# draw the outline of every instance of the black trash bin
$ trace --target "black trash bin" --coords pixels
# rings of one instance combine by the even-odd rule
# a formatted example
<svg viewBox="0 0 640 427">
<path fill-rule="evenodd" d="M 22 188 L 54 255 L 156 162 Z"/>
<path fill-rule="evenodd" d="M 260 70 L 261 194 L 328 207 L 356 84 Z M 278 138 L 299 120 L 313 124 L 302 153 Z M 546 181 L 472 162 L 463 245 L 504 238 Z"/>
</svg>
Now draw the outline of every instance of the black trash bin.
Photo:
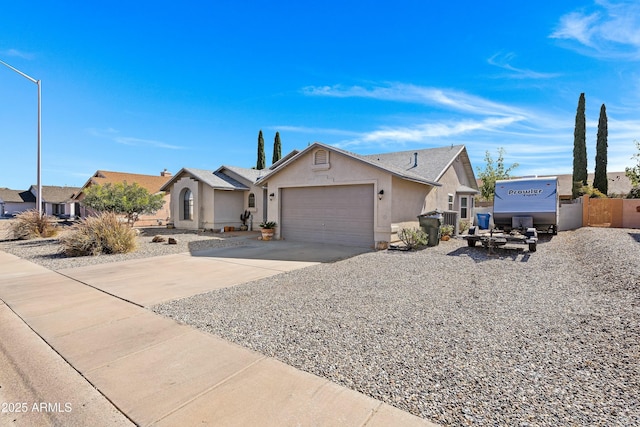
<svg viewBox="0 0 640 427">
<path fill-rule="evenodd" d="M 438 246 L 440 239 L 440 228 L 442 224 L 443 220 L 443 216 L 441 212 L 437 210 L 425 213 L 418 216 L 420 226 L 424 232 L 428 234 L 428 246 Z"/>
</svg>

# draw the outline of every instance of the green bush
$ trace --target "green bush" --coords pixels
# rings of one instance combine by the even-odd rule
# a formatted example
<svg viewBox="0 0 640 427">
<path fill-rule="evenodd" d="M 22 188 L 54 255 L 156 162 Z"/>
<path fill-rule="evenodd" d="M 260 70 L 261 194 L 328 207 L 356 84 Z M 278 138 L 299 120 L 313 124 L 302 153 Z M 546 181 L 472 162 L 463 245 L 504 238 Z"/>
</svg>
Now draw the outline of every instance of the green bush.
<svg viewBox="0 0 640 427">
<path fill-rule="evenodd" d="M 587 186 L 582 186 L 579 191 L 580 195 L 587 195 L 591 198 L 607 198 L 607 195 L 604 194 L 597 189 L 590 185 L 585 185 Z"/>
<path fill-rule="evenodd" d="M 640 199 L 640 187 L 635 187 L 631 189 L 631 190 L 626 196 L 627 199 Z"/>
<path fill-rule="evenodd" d="M 422 246 L 425 246 L 428 242 L 428 235 L 422 229 L 416 228 L 401 228 L 398 233 L 398 237 L 405 245 L 408 249 L 412 250 Z"/>
<path fill-rule="evenodd" d="M 470 221 L 466 220 L 461 220 L 459 224 L 459 232 L 461 233 L 465 233 L 470 227 Z"/>
<path fill-rule="evenodd" d="M 81 256 L 105 254 L 112 254 L 127 253 L 135 250 L 137 241 L 135 231 L 125 223 L 120 222 L 115 214 L 108 211 L 97 216 L 84 219 L 78 224 L 74 225 L 68 234 L 62 237 L 60 241 L 64 249 L 64 253 L 68 256 Z"/>
<path fill-rule="evenodd" d="M 55 236 L 58 232 L 58 228 L 55 219 L 46 215 L 40 215 L 37 210 L 33 209 L 21 213 L 17 215 L 15 221 L 11 226 L 11 230 L 15 239 L 27 240 L 37 238 L 46 238 Z"/>
<path fill-rule="evenodd" d="M 454 226 L 452 225 L 441 225 L 440 228 L 440 235 L 443 236 L 450 236 L 453 234 L 454 230 Z"/>
</svg>

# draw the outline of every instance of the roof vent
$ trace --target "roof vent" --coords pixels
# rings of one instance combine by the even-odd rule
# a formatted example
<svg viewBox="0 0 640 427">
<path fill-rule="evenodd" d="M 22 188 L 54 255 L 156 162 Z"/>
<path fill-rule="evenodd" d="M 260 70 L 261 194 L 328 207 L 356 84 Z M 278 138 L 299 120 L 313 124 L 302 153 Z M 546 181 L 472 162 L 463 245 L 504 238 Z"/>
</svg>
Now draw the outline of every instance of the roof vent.
<svg viewBox="0 0 640 427">
<path fill-rule="evenodd" d="M 418 165 L 418 154 L 416 151 L 414 154 L 414 166 L 412 167 L 417 167 Z"/>
</svg>

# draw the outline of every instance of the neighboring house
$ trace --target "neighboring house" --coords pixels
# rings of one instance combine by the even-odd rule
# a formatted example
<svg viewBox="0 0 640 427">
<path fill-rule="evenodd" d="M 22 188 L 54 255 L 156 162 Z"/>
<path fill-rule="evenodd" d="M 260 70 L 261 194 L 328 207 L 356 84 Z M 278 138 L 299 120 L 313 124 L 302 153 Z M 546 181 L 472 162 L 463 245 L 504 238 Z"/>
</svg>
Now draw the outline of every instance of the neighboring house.
<svg viewBox="0 0 640 427">
<path fill-rule="evenodd" d="M 266 190 L 254 183 L 268 171 L 227 166 L 223 166 L 216 170 L 208 170 L 189 168 L 183 168 L 162 187 L 162 191 L 167 191 L 172 195 L 170 204 L 171 218 L 176 228 L 183 229 L 221 229 L 227 226 L 239 227 L 241 224 L 240 215 L 247 210 L 251 213 L 251 218 L 248 222 L 255 230 L 263 219 L 266 194 Z"/>
<path fill-rule="evenodd" d="M 625 172 L 607 172 L 608 182 L 608 195 L 611 196 L 624 197 L 631 191 L 632 187 L 631 182 L 625 174 Z M 572 189 L 573 187 L 572 174 L 560 174 L 562 175 L 557 175 L 559 183 L 559 195 L 561 200 L 572 200 Z M 589 185 L 593 185 L 594 173 L 589 173 L 587 179 Z"/>
<path fill-rule="evenodd" d="M 268 195 L 268 220 L 277 221 L 276 238 L 383 248 L 390 242 L 399 227 L 417 224 L 418 215 L 436 210 L 446 211 L 445 221 L 457 225 L 462 220 L 470 221 L 473 216 L 474 197 L 479 193 L 474 173 L 464 145 L 363 156 L 315 142 L 256 182 L 256 186 L 266 186 Z"/>
<path fill-rule="evenodd" d="M 80 190 L 80 187 L 57 186 L 46 186 L 42 185 L 42 197 L 41 204 L 43 209 L 42 212 L 47 215 L 63 218 L 73 218 L 78 215 L 79 204 L 74 199 Z M 32 196 L 37 197 L 38 189 L 37 185 L 32 185 L 29 190 L 34 195 Z"/>
<path fill-rule="evenodd" d="M 80 214 L 83 218 L 91 214 L 91 209 L 84 207 L 81 202 L 84 198 L 84 190 L 93 185 L 100 185 L 121 183 L 136 184 L 153 194 L 161 193 L 163 186 L 171 179 L 172 174 L 165 169 L 158 175 L 150 175 L 121 172 L 98 170 L 93 175 L 82 187 L 75 197 L 75 201 L 80 203 Z M 165 203 L 161 209 L 154 214 L 146 215 L 141 215 L 135 225 L 140 226 L 161 225 L 166 223 L 170 216 L 170 195 L 167 191 L 164 196 Z"/>
<path fill-rule="evenodd" d="M 0 188 L 0 216 L 12 216 L 25 211 L 36 208 L 36 197 L 31 191 L 13 190 L 6 188 Z"/>
</svg>

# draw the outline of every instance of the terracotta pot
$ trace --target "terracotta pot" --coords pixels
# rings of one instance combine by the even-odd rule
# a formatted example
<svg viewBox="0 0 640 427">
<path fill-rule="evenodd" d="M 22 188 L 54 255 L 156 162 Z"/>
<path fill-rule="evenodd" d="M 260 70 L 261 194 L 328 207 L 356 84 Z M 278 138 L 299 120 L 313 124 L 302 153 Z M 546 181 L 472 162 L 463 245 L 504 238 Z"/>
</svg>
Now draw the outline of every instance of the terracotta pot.
<svg viewBox="0 0 640 427">
<path fill-rule="evenodd" d="M 271 240 L 273 237 L 274 233 L 274 229 L 263 229 L 261 230 L 262 234 L 262 240 Z"/>
<path fill-rule="evenodd" d="M 446 241 L 450 240 L 450 236 L 447 235 L 443 235 L 441 238 L 442 241 Z"/>
</svg>

